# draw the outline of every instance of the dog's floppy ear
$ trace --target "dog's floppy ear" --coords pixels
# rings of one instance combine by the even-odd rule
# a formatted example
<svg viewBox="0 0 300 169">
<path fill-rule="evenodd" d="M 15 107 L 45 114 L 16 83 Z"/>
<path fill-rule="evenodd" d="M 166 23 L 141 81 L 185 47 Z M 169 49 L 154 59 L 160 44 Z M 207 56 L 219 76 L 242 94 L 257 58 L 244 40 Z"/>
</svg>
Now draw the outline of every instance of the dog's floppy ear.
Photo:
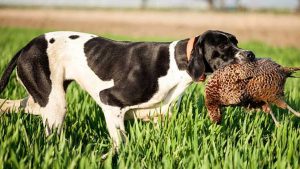
<svg viewBox="0 0 300 169">
<path fill-rule="evenodd" d="M 203 49 L 204 45 L 203 44 L 203 39 L 201 36 L 197 36 L 199 37 L 196 37 L 189 57 L 188 55 L 188 59 L 189 58 L 187 71 L 194 81 L 198 82 L 199 81 L 204 81 L 205 79 L 205 67 Z"/>
</svg>

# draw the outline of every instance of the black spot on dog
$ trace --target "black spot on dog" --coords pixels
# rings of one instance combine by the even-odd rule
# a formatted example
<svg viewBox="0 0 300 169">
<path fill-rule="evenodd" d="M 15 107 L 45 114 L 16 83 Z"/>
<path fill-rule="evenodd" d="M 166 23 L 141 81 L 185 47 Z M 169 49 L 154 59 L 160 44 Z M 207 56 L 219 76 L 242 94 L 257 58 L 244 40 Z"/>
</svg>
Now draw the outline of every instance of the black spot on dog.
<svg viewBox="0 0 300 169">
<path fill-rule="evenodd" d="M 52 44 L 56 41 L 54 40 L 56 39 L 52 38 L 48 41 Z"/>
<path fill-rule="evenodd" d="M 79 35 L 72 35 L 70 36 L 69 37 L 69 38 L 74 40 L 75 39 L 79 38 Z"/>
<path fill-rule="evenodd" d="M 88 65 L 95 73 L 99 78 L 105 81 L 114 80 L 114 87 L 104 90 L 99 93 L 102 102 L 106 104 L 121 107 L 133 105 L 146 102 L 153 96 L 158 89 L 158 78 L 166 75 L 169 68 L 169 43 L 133 42 L 118 42 L 98 37 L 89 40 L 85 43 L 84 48 L 85 55 L 87 58 Z"/>
<path fill-rule="evenodd" d="M 51 91 L 51 86 L 50 73 L 48 57 L 47 52 L 48 43 L 43 34 L 33 40 L 22 49 L 22 53 L 17 62 L 17 73 L 20 79 L 31 96 L 33 97 L 34 101 L 38 103 L 41 107 L 45 107 L 48 103 L 49 95 Z"/>
</svg>

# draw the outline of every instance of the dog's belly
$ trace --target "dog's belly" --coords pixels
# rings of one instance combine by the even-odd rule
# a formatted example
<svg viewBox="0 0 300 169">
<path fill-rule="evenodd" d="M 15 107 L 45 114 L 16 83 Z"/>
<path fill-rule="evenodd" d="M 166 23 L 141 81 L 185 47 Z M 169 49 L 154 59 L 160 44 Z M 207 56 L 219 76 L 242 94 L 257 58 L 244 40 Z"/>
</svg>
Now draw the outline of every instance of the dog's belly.
<svg viewBox="0 0 300 169">
<path fill-rule="evenodd" d="M 160 116 L 164 116 L 172 113 L 168 110 L 168 106 L 162 106 L 164 107 L 158 106 L 157 107 L 141 109 L 133 109 L 126 112 L 125 116 L 125 120 L 136 119 L 140 119 L 144 121 L 148 121 L 152 118 Z"/>
<path fill-rule="evenodd" d="M 157 103 L 157 101 L 149 102 L 143 104 L 138 106 L 129 108 L 129 111 L 126 112 L 125 117 L 126 120 L 131 119 L 141 119 L 145 121 L 147 121 L 154 117 L 161 116 L 166 116 L 168 113 L 169 117 L 170 117 L 172 113 L 171 111 L 173 103 L 180 95 L 182 95 L 186 88 L 190 85 L 192 81 L 187 79 L 182 79 L 182 82 L 180 83 L 175 87 L 168 91 L 168 92 L 164 98 Z"/>
</svg>

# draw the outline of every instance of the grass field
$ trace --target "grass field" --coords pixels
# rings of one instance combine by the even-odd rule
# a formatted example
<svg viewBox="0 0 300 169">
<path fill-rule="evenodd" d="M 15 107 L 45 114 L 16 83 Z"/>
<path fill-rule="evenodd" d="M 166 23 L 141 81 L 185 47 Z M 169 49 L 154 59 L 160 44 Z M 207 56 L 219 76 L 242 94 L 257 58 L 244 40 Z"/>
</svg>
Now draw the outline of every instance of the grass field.
<svg viewBox="0 0 300 169">
<path fill-rule="evenodd" d="M 120 154 L 116 157 L 109 157 L 106 161 L 101 161 L 101 155 L 109 150 L 111 146 L 109 137 L 101 110 L 90 97 L 75 84 L 68 88 L 67 98 L 68 102 L 68 111 L 61 136 L 53 134 L 45 138 L 41 117 L 20 113 L 0 115 L 0 168 L 86 168 L 206 168 L 283 168 L 300 168 L 300 120 L 287 111 L 273 107 L 274 114 L 281 123 L 281 127 L 276 128 L 270 116 L 261 112 L 250 114 L 246 113 L 240 108 L 227 108 L 221 125 L 212 124 L 209 119 L 205 108 L 203 95 L 204 85 L 200 83 L 192 85 L 186 92 L 179 108 L 173 108 L 174 116 L 169 120 L 156 124 L 152 122 L 130 121 L 125 124 L 129 135 L 127 143 L 121 147 Z M 30 40 L 35 36 L 45 32 L 41 30 L 9 28 L 0 28 L 0 72 L 2 73 L 6 65 L 14 54 Z M 288 66 L 300 66 L 300 49 L 290 48 L 279 48 L 268 46 L 263 43 L 255 42 L 240 43 L 241 47 L 252 50 L 259 56 L 272 58 L 279 63 Z M 296 109 L 300 111 L 300 79 L 289 79 L 285 89 L 287 102 Z M 0 94 L 0 98 L 6 98 L 15 99 L 24 97 L 27 92 L 18 84 L 14 73 L 4 92 Z M 133 39 L 123 36 L 102 35 L 112 38 L 122 40 L 173 40 L 160 38 L 147 38 Z"/>
</svg>

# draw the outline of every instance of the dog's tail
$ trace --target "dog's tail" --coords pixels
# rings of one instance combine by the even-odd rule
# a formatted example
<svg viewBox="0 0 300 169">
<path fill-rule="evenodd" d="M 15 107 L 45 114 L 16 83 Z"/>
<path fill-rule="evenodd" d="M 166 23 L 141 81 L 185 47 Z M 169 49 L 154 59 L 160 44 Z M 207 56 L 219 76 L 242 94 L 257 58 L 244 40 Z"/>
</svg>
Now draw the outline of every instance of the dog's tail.
<svg viewBox="0 0 300 169">
<path fill-rule="evenodd" d="M 11 61 L 9 63 L 2 76 L 0 80 L 0 93 L 3 92 L 4 88 L 7 86 L 10 76 L 12 73 L 17 64 L 17 61 L 22 52 L 22 50 L 19 51 L 19 52 L 15 54 Z"/>
</svg>

